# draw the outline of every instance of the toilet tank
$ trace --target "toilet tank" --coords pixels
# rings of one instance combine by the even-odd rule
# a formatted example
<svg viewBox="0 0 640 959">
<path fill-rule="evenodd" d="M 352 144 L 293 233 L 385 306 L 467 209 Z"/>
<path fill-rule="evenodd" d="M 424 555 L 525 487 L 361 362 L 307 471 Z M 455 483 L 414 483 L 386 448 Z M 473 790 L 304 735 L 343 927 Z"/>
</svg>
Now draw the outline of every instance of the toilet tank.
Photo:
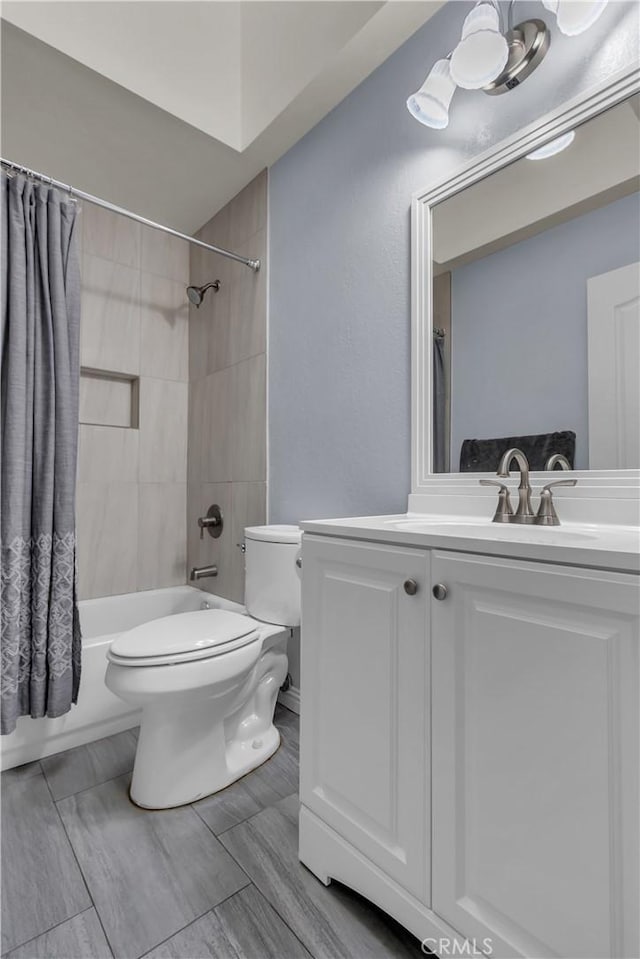
<svg viewBox="0 0 640 959">
<path fill-rule="evenodd" d="M 301 554 L 301 531 L 297 526 L 283 525 L 245 527 L 245 554 L 246 572 L 245 603 L 248 613 L 253 617 L 264 622 L 291 627 L 300 625 L 300 604 L 301 568 L 295 564 Z"/>
</svg>

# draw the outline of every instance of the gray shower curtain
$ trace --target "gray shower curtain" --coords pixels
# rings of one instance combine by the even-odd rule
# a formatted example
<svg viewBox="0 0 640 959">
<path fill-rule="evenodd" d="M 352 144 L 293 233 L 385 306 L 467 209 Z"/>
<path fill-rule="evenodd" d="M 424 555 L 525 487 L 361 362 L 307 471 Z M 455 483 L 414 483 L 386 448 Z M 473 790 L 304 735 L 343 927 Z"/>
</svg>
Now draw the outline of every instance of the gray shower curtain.
<svg viewBox="0 0 640 959">
<path fill-rule="evenodd" d="M 20 715 L 57 717 L 68 711 L 77 698 L 80 676 L 80 634 L 76 597 L 75 550 L 75 491 L 78 425 L 80 284 L 77 243 L 76 204 L 48 186 L 3 174 L 1 180 L 2 196 L 1 435 L 0 488 L 1 576 L 1 734 L 11 733 Z"/>
</svg>

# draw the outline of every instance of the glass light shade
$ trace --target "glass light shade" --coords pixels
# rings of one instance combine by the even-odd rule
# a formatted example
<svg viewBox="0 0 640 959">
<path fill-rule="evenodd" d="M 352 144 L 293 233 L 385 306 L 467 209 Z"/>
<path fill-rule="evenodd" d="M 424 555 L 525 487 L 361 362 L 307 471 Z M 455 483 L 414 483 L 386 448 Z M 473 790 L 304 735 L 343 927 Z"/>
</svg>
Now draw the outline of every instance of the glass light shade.
<svg viewBox="0 0 640 959">
<path fill-rule="evenodd" d="M 555 14 L 557 14 L 558 8 L 559 0 L 542 0 L 542 3 L 545 8 L 549 10 Z"/>
<path fill-rule="evenodd" d="M 603 12 L 607 4 L 607 0 L 559 0 L 557 7 L 557 21 L 559 29 L 565 34 L 571 36 L 579 35 L 588 29 L 596 22 Z"/>
<path fill-rule="evenodd" d="M 434 66 L 419 90 L 407 99 L 407 108 L 414 118 L 425 125 L 437 129 L 444 129 L 449 123 L 449 107 L 455 88 L 455 84 L 451 78 L 448 59 L 440 59 Z"/>
<path fill-rule="evenodd" d="M 539 148 L 526 155 L 526 158 L 532 160 L 541 160 L 558 154 L 571 145 L 575 137 L 575 131 L 570 131 L 550 141 Z"/>
<path fill-rule="evenodd" d="M 464 21 L 461 40 L 451 56 L 450 69 L 451 76 L 456 85 L 466 89 L 480 89 L 497 78 L 507 63 L 509 52 L 507 41 L 500 31 L 498 10 L 490 3 L 480 2 L 468 15 Z"/>
</svg>

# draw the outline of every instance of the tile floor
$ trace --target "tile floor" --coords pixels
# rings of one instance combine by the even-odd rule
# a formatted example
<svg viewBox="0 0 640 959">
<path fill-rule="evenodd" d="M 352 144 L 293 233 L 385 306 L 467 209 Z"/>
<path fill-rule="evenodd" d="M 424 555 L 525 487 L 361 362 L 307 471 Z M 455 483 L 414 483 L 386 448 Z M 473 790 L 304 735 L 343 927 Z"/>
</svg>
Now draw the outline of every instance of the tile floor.
<svg viewBox="0 0 640 959">
<path fill-rule="evenodd" d="M 270 761 L 221 793 L 186 807 L 158 812 L 142 811 L 129 802 L 127 792 L 136 744 L 136 731 L 122 733 L 2 774 L 2 955 L 12 959 L 201 959 L 364 959 L 421 956 L 419 944 L 385 915 L 352 892 L 336 884 L 325 888 L 297 859 L 298 716 L 279 706 L 275 720 L 282 733 L 283 745 Z"/>
</svg>

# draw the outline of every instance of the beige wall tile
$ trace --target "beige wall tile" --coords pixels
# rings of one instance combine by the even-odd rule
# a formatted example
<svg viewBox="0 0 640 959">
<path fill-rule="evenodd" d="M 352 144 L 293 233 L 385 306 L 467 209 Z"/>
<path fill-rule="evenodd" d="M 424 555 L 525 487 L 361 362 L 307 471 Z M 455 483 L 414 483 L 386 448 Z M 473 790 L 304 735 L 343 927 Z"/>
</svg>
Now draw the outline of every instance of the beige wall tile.
<svg viewBox="0 0 640 959">
<path fill-rule="evenodd" d="M 139 370 L 140 312 L 140 271 L 97 257 L 85 255 L 83 259 L 81 313 L 81 362 L 83 366 L 117 372 L 137 374 Z"/>
<path fill-rule="evenodd" d="M 232 436 L 236 428 L 232 410 L 232 386 L 233 378 L 231 369 L 225 369 L 206 376 L 205 385 L 202 438 L 202 479 L 207 482 L 223 482 L 230 481 L 232 477 L 232 456 L 231 452 Z"/>
<path fill-rule="evenodd" d="M 203 249 L 194 245 L 189 245 L 189 283 L 195 285 L 202 285 L 204 281 L 204 269 L 209 267 L 208 253 Z M 197 233 L 195 238 L 202 239 L 201 233 Z"/>
<path fill-rule="evenodd" d="M 141 276 L 140 301 L 141 315 L 140 366 L 141 375 L 183 381 L 188 380 L 189 370 L 188 336 L 189 320 L 188 302 L 184 284 L 156 275 L 143 272 Z"/>
<path fill-rule="evenodd" d="M 78 465 L 78 482 L 84 483 L 95 482 L 109 483 L 114 482 L 136 483 L 138 478 L 138 456 L 139 434 L 138 429 L 127 429 L 98 426 L 80 425 L 79 430 Z"/>
<path fill-rule="evenodd" d="M 249 526 L 262 525 L 266 522 L 266 483 L 251 483 L 233 482 L 232 487 L 232 543 L 242 543 L 244 539 L 244 529 Z M 244 594 L 245 581 L 244 556 L 240 549 L 235 549 L 232 553 L 232 586 L 228 598 L 238 602 L 244 603 L 245 599 Z"/>
<path fill-rule="evenodd" d="M 240 254 L 260 259 L 264 266 L 257 273 L 245 268 L 243 272 L 234 279 L 231 285 L 230 296 L 229 347 L 228 352 L 230 365 L 266 351 L 266 328 L 267 308 L 266 289 L 267 285 L 266 256 L 266 237 L 265 230 L 260 230 L 250 241 L 239 248 Z"/>
<path fill-rule="evenodd" d="M 230 202 L 229 242 L 232 250 L 250 238 L 259 230 L 266 226 L 267 218 L 267 172 L 265 169 Z"/>
<path fill-rule="evenodd" d="M 230 291 L 228 285 L 222 284 L 220 290 L 207 292 L 200 308 L 190 306 L 189 319 L 189 374 L 191 379 L 200 377 L 229 365 L 229 311 Z"/>
<path fill-rule="evenodd" d="M 229 276 L 228 283 L 232 286 L 244 277 L 245 273 L 254 273 L 247 266 L 237 261 L 229 261 Z M 251 239 L 242 244 L 238 243 L 234 248 L 234 252 L 236 251 L 241 252 L 249 258 L 254 259 L 253 252 L 257 248 L 257 244 L 253 244 Z M 264 262 L 261 260 L 261 268 L 264 267 Z M 246 249 L 247 253 L 243 253 Z"/>
<path fill-rule="evenodd" d="M 175 484 L 152 483 L 139 485 L 138 528 L 138 589 L 161 588 L 185 583 L 186 574 L 186 482 Z"/>
<path fill-rule="evenodd" d="M 230 347 L 232 332 L 232 322 L 230 312 L 231 291 L 228 283 L 222 286 L 211 303 L 211 309 L 207 319 L 206 327 L 207 331 L 207 372 L 211 373 L 231 365 L 230 354 Z"/>
<path fill-rule="evenodd" d="M 136 406 L 137 388 L 135 380 L 118 377 L 109 377 L 83 370 L 80 377 L 79 400 L 79 420 L 81 424 L 90 424 L 126 428 L 130 428 L 137 425 L 137 410 Z"/>
<path fill-rule="evenodd" d="M 188 285 L 189 274 L 189 244 L 185 241 L 149 227 L 142 227 L 141 267 L 143 271 L 153 273 Z"/>
<path fill-rule="evenodd" d="M 186 482 L 186 473 L 188 405 L 188 384 L 143 377 L 140 381 L 140 406 L 139 481 L 145 483 Z"/>
<path fill-rule="evenodd" d="M 82 209 L 83 241 L 83 252 L 88 255 L 101 257 L 139 270 L 141 251 L 141 225 L 123 216 L 107 211 L 88 202 L 84 202 Z"/>
<path fill-rule="evenodd" d="M 188 336 L 189 362 L 189 379 L 193 381 L 206 376 L 208 369 L 208 352 L 209 324 L 207 320 L 207 314 L 203 312 L 204 303 L 199 309 L 189 304 L 189 332 Z"/>
<path fill-rule="evenodd" d="M 232 494 L 230 482 L 220 484 L 194 484 L 188 486 L 187 520 L 188 569 L 214 564 L 218 565 L 218 576 L 191 583 L 226 598 L 231 598 L 232 588 L 232 568 L 233 554 L 236 550 L 232 527 Z M 219 505 L 223 516 L 223 532 L 217 540 L 205 532 L 201 540 L 197 523 L 198 517 L 205 516 L 208 509 L 213 504 Z"/>
<path fill-rule="evenodd" d="M 189 244 L 85 203 L 83 210 L 83 247 L 81 361 L 86 368 L 141 376 L 139 429 L 82 426 L 80 432 L 78 478 L 79 577 L 83 596 L 96 596 L 185 582 L 186 562 L 186 499 L 189 355 L 189 326 L 186 290 L 189 274 Z M 82 386 L 82 416 L 125 422 L 129 384 L 96 381 L 98 392 L 86 378 Z M 208 368 L 208 343 L 203 348 L 203 374 Z"/>
<path fill-rule="evenodd" d="M 191 252 L 191 282 L 199 285 L 217 278 L 221 280 L 221 292 L 205 300 L 200 310 L 191 309 L 189 335 L 190 360 L 187 534 L 188 567 L 217 563 L 220 570 L 218 578 L 201 582 L 202 588 L 243 603 L 244 599 L 244 556 L 235 544 L 242 541 L 244 526 L 264 523 L 266 514 L 266 287 L 266 251 L 267 177 L 266 170 L 197 233 L 202 240 L 262 260 L 263 269 L 257 276 L 242 265 L 195 249 Z M 214 501 L 222 507 L 226 525 L 219 541 L 206 536 L 200 542 L 197 520 Z"/>
<path fill-rule="evenodd" d="M 223 208 L 196 233 L 198 238 L 204 242 L 226 250 L 231 249 L 229 232 L 230 214 L 230 204 Z M 204 283 L 219 279 L 225 286 L 229 281 L 229 271 L 232 261 L 212 252 L 201 249 L 198 264 L 198 283 Z"/>
<path fill-rule="evenodd" d="M 203 466 L 205 445 L 203 432 L 204 428 L 204 416 L 206 389 L 206 377 L 195 380 L 191 380 L 189 384 L 188 417 L 188 451 L 187 482 L 190 484 L 203 482 L 204 470 Z"/>
<path fill-rule="evenodd" d="M 265 354 L 244 361 L 231 368 L 233 376 L 232 395 L 232 417 L 231 444 L 232 471 L 231 476 L 234 481 L 264 481 L 266 477 L 266 371 Z"/>
<path fill-rule="evenodd" d="M 231 201 L 215 214 L 201 229 L 198 233 L 198 238 L 209 244 L 225 249 L 229 248 L 230 238 L 230 229 Z M 205 256 L 210 259 L 210 255 L 205 252 Z"/>
<path fill-rule="evenodd" d="M 137 590 L 138 504 L 138 489 L 135 483 L 80 483 L 77 488 L 77 515 L 79 594 L 80 599 L 104 596 L 130 592 Z"/>
<path fill-rule="evenodd" d="M 200 556 L 200 533 L 197 523 L 197 519 L 202 513 L 204 499 L 201 495 L 201 482 L 188 482 L 187 489 L 186 520 L 187 566 L 187 577 L 192 567 L 203 565 Z"/>
</svg>

